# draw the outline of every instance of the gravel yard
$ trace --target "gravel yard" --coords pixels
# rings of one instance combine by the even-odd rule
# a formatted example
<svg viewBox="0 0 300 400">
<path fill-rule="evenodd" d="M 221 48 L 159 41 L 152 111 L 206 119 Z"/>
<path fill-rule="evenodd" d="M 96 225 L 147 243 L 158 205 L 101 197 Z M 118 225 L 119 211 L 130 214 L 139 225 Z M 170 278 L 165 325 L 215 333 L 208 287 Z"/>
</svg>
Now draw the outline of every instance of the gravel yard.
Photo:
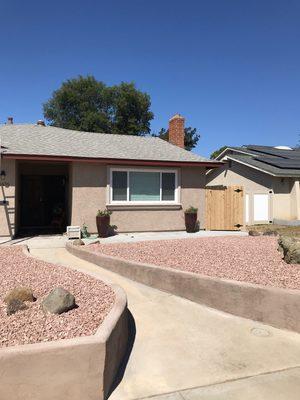
<svg viewBox="0 0 300 400">
<path fill-rule="evenodd" d="M 2 347 L 62 339 L 94 334 L 101 323 L 110 310 L 114 302 L 115 295 L 112 289 L 101 281 L 76 271 L 37 260 L 24 254 L 22 247 L 0 247 L 0 343 Z M 44 313 L 41 308 L 41 301 L 56 286 L 61 286 L 72 293 L 75 297 L 78 308 L 59 315 Z M 10 316 L 6 316 L 6 305 L 3 300 L 8 291 L 17 286 L 26 286 L 31 288 L 37 300 L 33 303 L 26 302 L 28 309 Z"/>
<path fill-rule="evenodd" d="M 281 255 L 277 250 L 277 239 L 273 237 L 262 236 L 258 237 L 229 237 L 218 237 L 142 242 L 133 243 L 94 245 L 90 246 L 91 251 L 98 252 L 108 255 L 119 257 L 129 260 L 152 264 L 210 276 L 284 288 L 300 289 L 300 265 L 287 264 L 281 259 Z"/>
</svg>

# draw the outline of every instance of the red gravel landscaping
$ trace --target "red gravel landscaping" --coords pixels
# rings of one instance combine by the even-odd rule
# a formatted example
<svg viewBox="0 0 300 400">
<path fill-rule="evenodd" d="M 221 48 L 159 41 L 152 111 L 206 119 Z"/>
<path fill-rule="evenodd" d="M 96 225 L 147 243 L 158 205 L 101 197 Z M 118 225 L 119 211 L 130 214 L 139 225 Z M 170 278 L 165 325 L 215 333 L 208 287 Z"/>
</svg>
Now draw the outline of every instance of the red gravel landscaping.
<svg viewBox="0 0 300 400">
<path fill-rule="evenodd" d="M 282 260 L 281 255 L 277 250 L 277 239 L 273 237 L 262 236 L 258 237 L 229 237 L 214 237 L 156 241 L 148 241 L 131 243 L 94 245 L 90 246 L 91 251 L 97 252 L 134 261 L 153 264 L 164 267 L 169 267 L 185 271 L 216 277 L 284 288 L 300 289 L 300 266 L 287 264 Z"/>
<path fill-rule="evenodd" d="M 26 256 L 21 247 L 1 247 L 0 252 L 0 343 L 2 347 L 62 339 L 94 334 L 114 303 L 115 295 L 112 289 L 101 281 L 79 272 L 63 267 L 51 264 Z M 78 308 L 59 315 L 44 313 L 41 308 L 41 301 L 56 286 L 61 286 L 70 291 L 75 297 Z M 6 305 L 3 300 L 8 291 L 17 286 L 26 286 L 32 289 L 37 301 L 33 303 L 26 302 L 28 309 L 10 316 L 6 316 Z"/>
</svg>

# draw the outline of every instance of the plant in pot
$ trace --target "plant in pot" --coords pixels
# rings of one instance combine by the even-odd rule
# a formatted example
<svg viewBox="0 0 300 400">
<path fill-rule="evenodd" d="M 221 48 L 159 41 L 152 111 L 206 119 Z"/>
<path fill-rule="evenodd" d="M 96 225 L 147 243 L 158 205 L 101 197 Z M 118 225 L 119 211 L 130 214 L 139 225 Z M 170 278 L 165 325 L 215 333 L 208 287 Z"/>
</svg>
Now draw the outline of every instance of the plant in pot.
<svg viewBox="0 0 300 400">
<path fill-rule="evenodd" d="M 185 220 L 186 232 L 191 233 L 195 232 L 198 230 L 197 215 L 198 209 L 194 207 L 190 206 L 189 208 L 184 211 L 185 216 Z"/>
<path fill-rule="evenodd" d="M 109 235 L 110 221 L 110 216 L 112 213 L 112 212 L 106 209 L 104 210 L 98 210 L 98 212 L 96 217 L 96 221 L 97 229 L 99 237 L 106 237 Z"/>
</svg>

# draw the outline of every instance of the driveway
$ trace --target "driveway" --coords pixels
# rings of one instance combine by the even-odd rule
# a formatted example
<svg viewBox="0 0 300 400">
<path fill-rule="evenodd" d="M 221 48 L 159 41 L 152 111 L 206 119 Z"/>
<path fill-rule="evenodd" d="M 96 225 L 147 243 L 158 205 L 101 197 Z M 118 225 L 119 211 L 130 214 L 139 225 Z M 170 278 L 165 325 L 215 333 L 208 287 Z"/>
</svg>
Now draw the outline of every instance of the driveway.
<svg viewBox="0 0 300 400">
<path fill-rule="evenodd" d="M 133 316 L 132 333 L 134 344 L 121 381 L 110 396 L 110 400 L 129 400 L 149 398 L 160 400 L 197 400 L 228 399 L 298 400 L 300 388 L 300 335 L 266 326 L 253 321 L 229 315 L 131 281 L 73 256 L 63 248 L 36 246 L 30 250 L 33 255 L 53 263 L 59 263 L 95 276 L 104 277 L 111 280 L 124 288 L 128 296 L 129 308 Z"/>
</svg>

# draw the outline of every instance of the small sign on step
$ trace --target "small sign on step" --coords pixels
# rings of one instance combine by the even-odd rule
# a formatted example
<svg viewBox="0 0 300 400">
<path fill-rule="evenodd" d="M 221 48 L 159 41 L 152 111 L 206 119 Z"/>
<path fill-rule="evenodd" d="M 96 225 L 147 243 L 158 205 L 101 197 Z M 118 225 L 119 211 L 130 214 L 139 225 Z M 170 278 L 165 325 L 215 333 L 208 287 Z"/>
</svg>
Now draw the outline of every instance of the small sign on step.
<svg viewBox="0 0 300 400">
<path fill-rule="evenodd" d="M 67 238 L 70 239 L 74 239 L 76 238 L 81 239 L 81 230 L 80 226 L 67 226 Z"/>
</svg>

